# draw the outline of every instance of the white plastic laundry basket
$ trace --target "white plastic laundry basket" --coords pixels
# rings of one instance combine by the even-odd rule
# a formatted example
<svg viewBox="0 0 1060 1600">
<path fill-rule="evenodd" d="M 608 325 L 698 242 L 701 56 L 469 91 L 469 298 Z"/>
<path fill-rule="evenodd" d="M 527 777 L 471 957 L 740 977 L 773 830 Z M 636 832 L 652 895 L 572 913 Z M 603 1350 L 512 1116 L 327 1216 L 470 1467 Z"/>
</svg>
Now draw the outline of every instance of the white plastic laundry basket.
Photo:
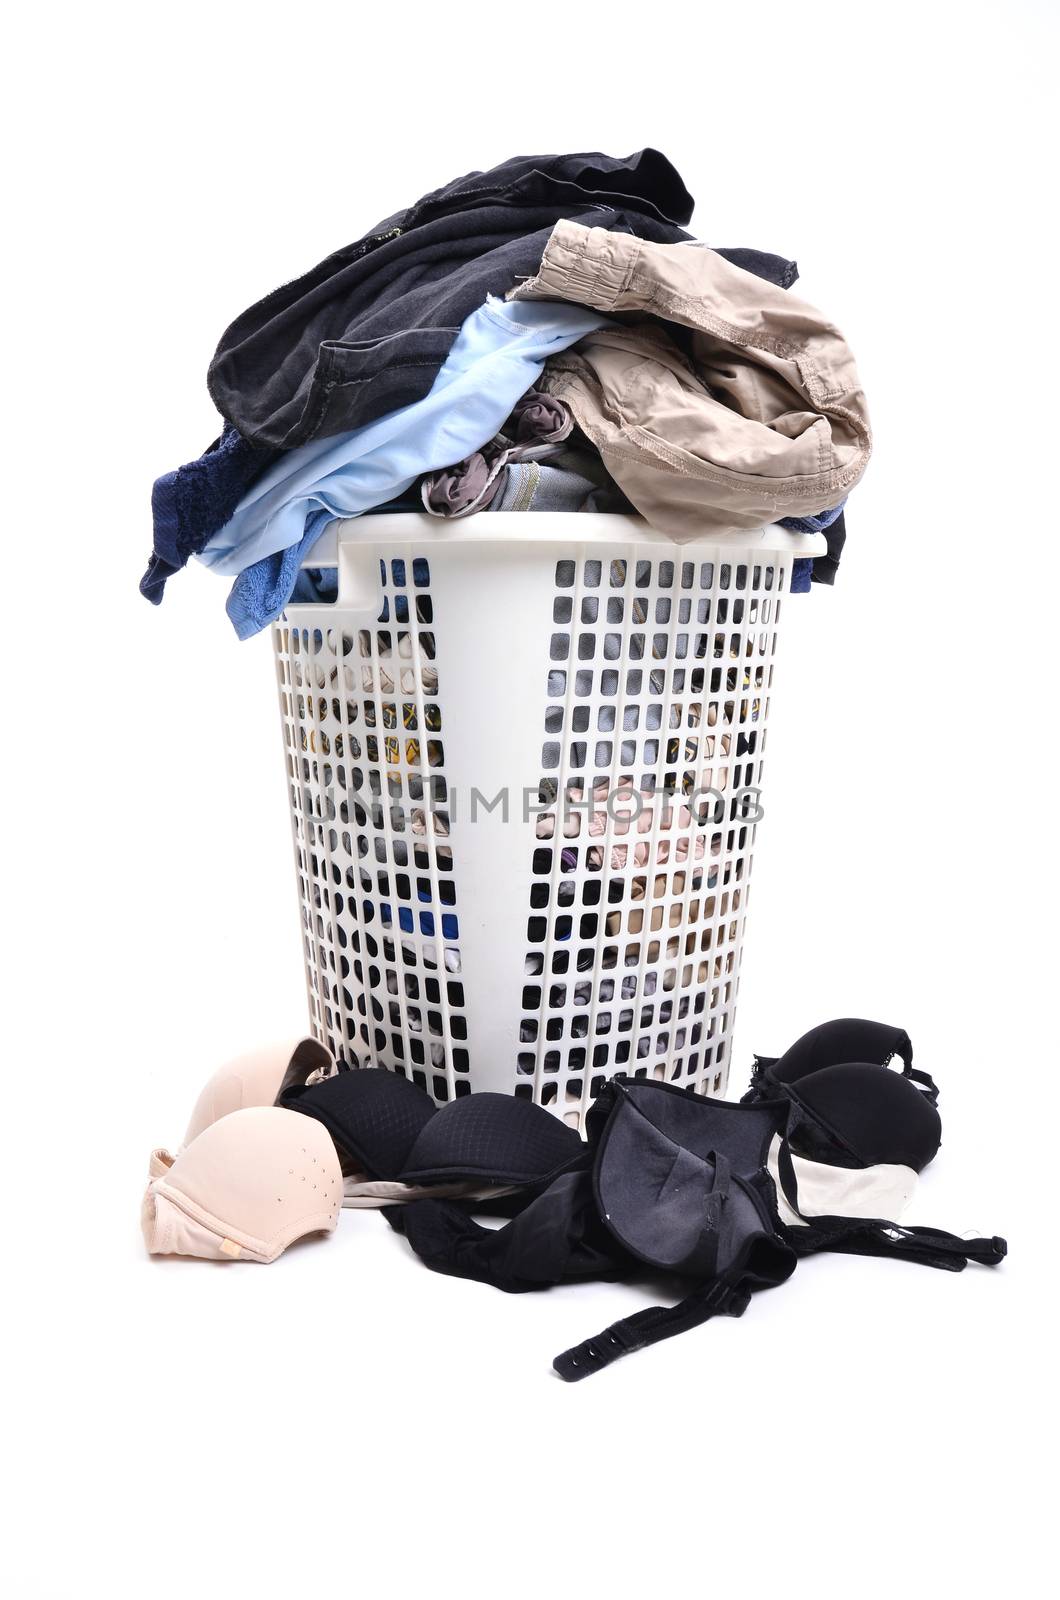
<svg viewBox="0 0 1060 1600">
<path fill-rule="evenodd" d="M 678 545 L 633 516 L 495 513 L 452 522 L 421 515 L 378 515 L 335 525 L 313 552 L 312 565 L 339 568 L 335 604 L 292 604 L 274 631 L 313 1033 L 351 1066 L 385 1066 L 417 1080 L 439 1102 L 486 1088 L 531 1098 L 578 1126 L 606 1078 L 621 1070 L 719 1094 L 726 1084 L 779 625 L 795 556 L 820 553 L 825 541 L 769 526 L 756 534 Z"/>
</svg>

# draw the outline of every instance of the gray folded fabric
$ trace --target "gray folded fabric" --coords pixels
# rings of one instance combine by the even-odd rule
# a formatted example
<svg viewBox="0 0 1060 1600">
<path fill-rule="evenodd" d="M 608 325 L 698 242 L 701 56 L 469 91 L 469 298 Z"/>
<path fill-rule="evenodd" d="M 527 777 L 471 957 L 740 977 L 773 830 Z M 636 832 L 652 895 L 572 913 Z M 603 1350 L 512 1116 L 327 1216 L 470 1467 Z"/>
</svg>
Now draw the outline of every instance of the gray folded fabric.
<svg viewBox="0 0 1060 1600">
<path fill-rule="evenodd" d="M 505 457 L 501 454 L 490 461 L 484 451 L 478 451 L 459 463 L 425 475 L 421 482 L 421 494 L 424 508 L 433 515 L 457 518 L 487 507 L 500 487 L 499 473 Z"/>
<path fill-rule="evenodd" d="M 531 388 L 520 398 L 500 433 L 480 450 L 460 462 L 425 475 L 420 482 L 421 501 L 429 514 L 453 518 L 462 517 L 488 508 L 502 487 L 504 470 L 509 463 L 546 460 L 556 454 L 572 431 L 573 423 L 569 409 L 564 403 Z"/>
<path fill-rule="evenodd" d="M 519 400 L 502 432 L 518 446 L 560 442 L 568 437 L 573 425 L 570 412 L 564 403 L 531 387 Z"/>
</svg>

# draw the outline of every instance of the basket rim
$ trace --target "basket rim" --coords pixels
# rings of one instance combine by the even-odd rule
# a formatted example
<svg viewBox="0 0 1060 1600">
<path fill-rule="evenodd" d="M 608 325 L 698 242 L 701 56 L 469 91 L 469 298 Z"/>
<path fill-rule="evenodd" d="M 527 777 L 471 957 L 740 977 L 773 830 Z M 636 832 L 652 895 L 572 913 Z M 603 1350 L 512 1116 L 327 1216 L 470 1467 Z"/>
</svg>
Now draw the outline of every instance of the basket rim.
<svg viewBox="0 0 1060 1600">
<path fill-rule="evenodd" d="M 730 556 L 744 551 L 751 556 L 769 551 L 803 557 L 826 554 L 828 544 L 823 534 L 795 533 L 776 524 L 768 524 L 756 530 L 707 535 L 700 539 L 678 542 L 638 516 L 621 513 L 579 512 L 497 512 L 452 519 L 413 512 L 374 514 L 331 522 L 301 564 L 313 568 L 339 565 L 339 547 L 407 544 L 411 540 L 439 548 L 468 544 L 502 547 L 563 547 L 593 545 L 645 547 L 682 553 L 719 550 Z"/>
</svg>

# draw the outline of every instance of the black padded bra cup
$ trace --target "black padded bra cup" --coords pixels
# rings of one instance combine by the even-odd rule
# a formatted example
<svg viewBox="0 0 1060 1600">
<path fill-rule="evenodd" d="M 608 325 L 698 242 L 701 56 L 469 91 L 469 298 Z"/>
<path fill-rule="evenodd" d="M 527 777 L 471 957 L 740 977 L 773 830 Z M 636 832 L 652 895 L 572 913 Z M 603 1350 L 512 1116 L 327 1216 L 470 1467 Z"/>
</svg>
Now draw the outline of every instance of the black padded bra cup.
<svg viewBox="0 0 1060 1600">
<path fill-rule="evenodd" d="M 935 1157 L 941 1143 L 941 1123 L 938 1111 L 908 1078 L 881 1066 L 859 1062 L 824 1068 L 798 1080 L 793 1087 L 803 1105 L 809 1108 L 822 1123 L 835 1130 L 862 1164 L 899 1163 L 919 1172 Z"/>
<path fill-rule="evenodd" d="M 932 1160 L 941 1143 L 941 1123 L 930 1078 L 912 1071 L 912 1046 L 905 1031 L 862 1019 L 838 1019 L 808 1031 L 779 1059 L 762 1061 L 746 1103 L 785 1096 L 794 1108 L 787 1132 L 793 1150 L 810 1158 L 850 1165 L 903 1164 L 918 1172 Z M 900 1074 L 886 1066 L 897 1055 L 905 1069 Z M 917 1081 L 928 1085 L 928 1092 L 917 1087 Z"/>
<path fill-rule="evenodd" d="M 384 1069 L 345 1071 L 312 1086 L 287 1085 L 281 1092 L 281 1105 L 314 1117 L 324 1123 L 340 1151 L 371 1177 L 416 1184 L 467 1181 L 503 1185 L 538 1185 L 582 1160 L 585 1148 L 577 1132 L 536 1104 L 506 1095 L 487 1092 L 460 1098 L 437 1109 L 425 1091 L 410 1081 Z"/>
<path fill-rule="evenodd" d="M 775 1234 L 766 1201 L 752 1182 L 763 1163 L 769 1142 L 783 1123 L 782 1107 L 766 1105 L 743 1107 L 691 1096 L 686 1091 L 642 1080 L 613 1086 L 604 1095 L 608 1113 L 594 1164 L 594 1182 L 599 1211 L 622 1246 L 647 1264 L 703 1279 L 745 1268 L 753 1251 L 761 1282 L 782 1282 L 795 1267 L 795 1254 Z"/>
<path fill-rule="evenodd" d="M 498 1093 L 482 1092 L 455 1100 L 442 1107 L 424 1127 L 414 1145 L 402 1176 L 410 1184 L 470 1178 L 490 1183 L 514 1184 L 537 1183 L 549 1179 L 581 1159 L 585 1148 L 577 1132 L 542 1107 L 526 1100 Z"/>
<path fill-rule="evenodd" d="M 341 1153 L 371 1177 L 389 1180 L 399 1179 L 419 1134 L 437 1112 L 433 1102 L 425 1091 L 406 1078 L 381 1070 L 343 1071 L 313 1086 L 284 1082 L 277 1104 L 314 1117 L 324 1124 Z"/>
<path fill-rule="evenodd" d="M 592 1144 L 600 1139 L 619 1093 L 670 1141 L 700 1157 L 709 1157 L 716 1151 L 723 1151 L 735 1175 L 749 1179 L 765 1165 L 770 1143 L 775 1133 L 782 1131 L 785 1118 L 781 1104 L 750 1106 L 692 1094 L 678 1086 L 645 1079 L 625 1080 L 620 1089 L 605 1090 L 590 1114 L 589 1137 Z"/>
<path fill-rule="evenodd" d="M 793 1081 L 821 1068 L 853 1062 L 865 1062 L 883 1066 L 896 1055 L 909 1065 L 912 1060 L 912 1044 L 904 1030 L 865 1019 L 847 1018 L 833 1020 L 817 1026 L 803 1035 L 779 1058 L 769 1063 L 772 1078 L 781 1083 Z"/>
</svg>

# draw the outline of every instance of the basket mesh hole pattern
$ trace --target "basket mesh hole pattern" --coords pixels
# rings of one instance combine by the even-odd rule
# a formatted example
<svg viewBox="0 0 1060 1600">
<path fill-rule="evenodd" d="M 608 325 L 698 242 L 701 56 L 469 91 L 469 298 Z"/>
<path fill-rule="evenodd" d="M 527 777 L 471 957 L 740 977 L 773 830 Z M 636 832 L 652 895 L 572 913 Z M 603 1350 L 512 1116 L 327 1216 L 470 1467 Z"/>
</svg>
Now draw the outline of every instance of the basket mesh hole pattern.
<svg viewBox="0 0 1060 1600">
<path fill-rule="evenodd" d="M 380 599 L 365 608 L 297 606 L 274 629 L 312 1031 L 347 1065 L 388 1067 L 412 1078 L 440 1103 L 481 1088 L 534 1099 L 577 1128 L 607 1077 L 617 1073 L 656 1077 L 711 1094 L 725 1091 L 780 619 L 791 557 L 741 546 L 725 561 L 714 548 L 597 543 L 536 557 L 532 585 L 505 609 L 506 626 L 540 630 L 540 649 L 508 695 L 539 808 L 514 838 L 471 837 L 462 808 L 479 774 L 461 768 L 484 699 L 496 708 L 495 627 L 485 629 L 488 649 L 441 660 L 435 627 L 456 628 L 463 646 L 473 606 L 491 605 L 495 582 L 449 563 L 450 551 L 403 541 L 379 550 Z M 482 909 L 466 903 L 467 883 L 488 881 L 472 848 L 496 851 L 508 898 L 494 908 L 507 933 L 486 955 Z"/>
<path fill-rule="evenodd" d="M 444 741 L 429 562 L 425 557 L 390 555 L 379 563 L 383 601 L 375 627 L 344 631 L 341 627 L 297 628 L 281 620 L 274 632 L 313 1033 L 350 1066 L 385 1065 L 415 1080 L 440 1102 L 470 1092 L 470 1061 L 460 945 L 457 877 L 449 836 Z"/>
<path fill-rule="evenodd" d="M 576 1127 L 608 1076 L 620 1072 L 678 1082 L 708 1094 L 724 1091 L 755 832 L 755 792 L 760 783 L 785 565 L 779 557 L 750 561 L 584 559 L 557 561 L 540 759 L 541 773 L 529 888 L 521 1020 L 513 1092 L 553 1108 Z"/>
</svg>

